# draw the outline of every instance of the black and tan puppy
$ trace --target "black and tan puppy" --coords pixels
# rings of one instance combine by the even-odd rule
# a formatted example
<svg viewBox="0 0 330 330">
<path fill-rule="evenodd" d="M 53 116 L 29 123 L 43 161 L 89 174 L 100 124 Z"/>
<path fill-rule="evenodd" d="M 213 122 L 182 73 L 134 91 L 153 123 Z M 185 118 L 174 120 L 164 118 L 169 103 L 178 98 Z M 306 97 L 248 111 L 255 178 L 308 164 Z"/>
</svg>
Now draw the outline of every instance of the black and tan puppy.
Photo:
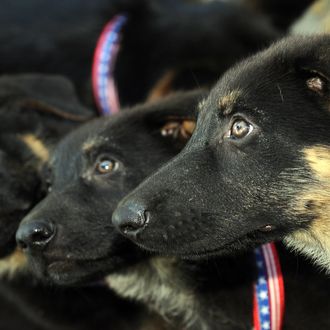
<svg viewBox="0 0 330 330">
<path fill-rule="evenodd" d="M 32 267 L 39 277 L 60 284 L 74 284 L 106 276 L 109 286 L 122 296 L 142 302 L 162 316 L 177 329 L 203 330 L 226 329 L 246 329 L 252 327 L 252 285 L 255 280 L 255 263 L 252 252 L 238 257 L 219 258 L 202 262 L 190 262 L 146 254 L 116 232 L 110 222 L 111 213 L 121 197 L 137 185 L 139 181 L 179 151 L 190 135 L 193 128 L 194 107 L 203 95 L 193 92 L 186 94 L 179 94 L 161 102 L 136 108 L 103 121 L 99 119 L 89 123 L 67 136 L 56 149 L 51 161 L 52 180 L 49 194 L 23 221 L 17 233 L 18 242 L 28 255 Z M 287 317 L 284 324 L 287 329 L 310 327 L 325 329 L 329 326 L 328 313 L 329 308 L 327 279 L 316 274 L 303 260 L 299 260 L 299 277 L 297 273 L 297 259 L 281 249 L 281 257 L 287 290 Z M 301 290 L 301 283 L 314 283 L 308 290 Z M 318 318 L 312 310 L 314 305 L 318 306 Z M 304 318 L 300 317 L 304 309 Z"/>
<path fill-rule="evenodd" d="M 35 75 L 17 75 L 0 77 L 0 156 L 0 203 L 1 207 L 0 218 L 0 328 L 6 330 L 15 330 L 21 328 L 32 330 L 53 330 L 74 329 L 78 330 L 101 329 L 159 329 L 162 325 L 142 307 L 122 300 L 102 284 L 98 283 L 82 288 L 55 289 L 41 283 L 27 270 L 25 254 L 16 249 L 15 234 L 20 221 L 24 216 L 45 194 L 43 180 L 44 173 L 43 168 L 48 161 L 49 154 L 60 138 L 94 114 L 82 106 L 77 99 L 72 84 L 66 79 L 57 76 Z M 128 310 L 131 318 L 125 316 Z"/>
<path fill-rule="evenodd" d="M 94 114 L 85 108 L 78 102 L 72 85 L 68 80 L 58 76 L 32 75 L 18 75 L 14 76 L 1 76 L 0 81 L 0 202 L 0 220 L 2 224 L 2 229 L 0 233 L 0 257 L 8 256 L 15 247 L 15 233 L 19 222 L 33 205 L 41 198 L 43 167 L 48 160 L 49 152 L 59 139 L 72 129 L 76 127 Z M 1 261 L 0 263 L 0 272 L 2 272 Z"/>
<path fill-rule="evenodd" d="M 232 253 L 264 242 L 283 238 L 287 245 L 311 257 L 318 264 L 330 270 L 330 221 L 329 217 L 330 183 L 330 114 L 329 109 L 330 85 L 330 36 L 288 38 L 246 60 L 227 72 L 210 94 L 200 105 L 200 112 L 196 130 L 187 147 L 173 160 L 144 182 L 122 202 L 113 217 L 114 223 L 122 233 L 144 248 L 161 253 L 191 258 Z"/>
<path fill-rule="evenodd" d="M 98 271 L 108 272 L 110 267 L 118 268 L 124 258 L 126 266 L 139 259 L 140 254 L 137 249 L 132 249 L 133 244 L 114 231 L 111 221 L 111 216 L 119 201 L 146 177 L 180 151 L 189 137 L 194 127 L 195 109 L 197 104 L 206 93 L 198 91 L 172 97 L 162 102 L 136 108 L 108 118 L 101 118 L 90 122 L 70 134 L 58 145 L 50 163 L 50 192 L 45 199 L 34 208 L 22 222 L 16 236 L 18 243 L 27 253 L 35 272 L 60 283 L 77 282 L 76 278 L 87 280 L 90 273 Z"/>
</svg>

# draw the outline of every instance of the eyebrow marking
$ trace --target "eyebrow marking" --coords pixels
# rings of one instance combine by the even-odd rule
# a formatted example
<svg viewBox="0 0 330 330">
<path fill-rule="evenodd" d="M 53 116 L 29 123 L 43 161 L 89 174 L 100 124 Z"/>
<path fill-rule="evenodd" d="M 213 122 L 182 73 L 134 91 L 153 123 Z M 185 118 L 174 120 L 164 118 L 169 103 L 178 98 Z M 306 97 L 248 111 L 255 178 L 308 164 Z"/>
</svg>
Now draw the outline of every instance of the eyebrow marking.
<svg viewBox="0 0 330 330">
<path fill-rule="evenodd" d="M 228 115 L 232 112 L 234 107 L 233 107 L 238 98 L 241 94 L 241 91 L 239 90 L 233 90 L 228 94 L 223 97 L 220 98 L 218 102 L 219 109 L 224 115 Z"/>
<path fill-rule="evenodd" d="M 94 137 L 87 139 L 88 140 L 84 142 L 82 148 L 83 152 L 87 153 L 91 152 L 94 148 L 98 148 L 99 147 L 107 141 L 108 141 L 108 138 L 104 137 L 96 136 L 98 137 Z"/>
</svg>

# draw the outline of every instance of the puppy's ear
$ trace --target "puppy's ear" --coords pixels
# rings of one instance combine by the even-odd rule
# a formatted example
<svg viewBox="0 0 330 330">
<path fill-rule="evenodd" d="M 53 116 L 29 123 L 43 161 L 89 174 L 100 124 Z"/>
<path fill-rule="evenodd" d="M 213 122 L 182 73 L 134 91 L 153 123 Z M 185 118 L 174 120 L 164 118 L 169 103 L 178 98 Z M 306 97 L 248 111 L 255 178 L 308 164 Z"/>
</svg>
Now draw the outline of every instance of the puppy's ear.
<svg viewBox="0 0 330 330">
<path fill-rule="evenodd" d="M 299 53 L 295 56 L 295 67 L 296 71 L 303 80 L 307 90 L 319 97 L 330 97 L 330 46 L 330 39 L 328 35 L 322 35 L 324 36 L 307 37 L 296 40 L 297 45 L 294 51 Z"/>
<path fill-rule="evenodd" d="M 330 95 L 329 90 L 329 84 L 330 80 L 328 76 L 319 70 L 304 68 L 303 69 L 303 75 L 305 80 L 306 88 L 312 92 L 317 94 L 322 97 Z"/>
<path fill-rule="evenodd" d="M 187 142 L 191 136 L 195 128 L 198 111 L 198 104 L 207 94 L 207 92 L 203 90 L 196 90 L 194 91 L 173 93 L 173 94 L 149 105 L 143 111 L 146 116 L 147 121 L 152 130 L 157 129 L 157 132 L 161 134 L 162 137 L 176 141 L 183 143 Z"/>
<path fill-rule="evenodd" d="M 196 121 L 194 119 L 188 118 L 169 118 L 167 122 L 162 126 L 160 131 L 162 136 L 165 137 L 170 137 L 175 140 L 178 140 L 182 142 L 187 142 L 190 138 L 193 133 L 194 130 L 196 125 Z"/>
<path fill-rule="evenodd" d="M 24 75 L 4 76 L 0 77 L 0 100 L 11 100 L 25 108 L 32 110 L 47 112 L 57 116 L 69 119 L 74 119 L 78 117 L 85 117 L 91 115 L 90 111 L 83 107 L 77 98 L 74 86 L 68 79 L 60 76 L 37 74 L 22 74 Z"/>
</svg>

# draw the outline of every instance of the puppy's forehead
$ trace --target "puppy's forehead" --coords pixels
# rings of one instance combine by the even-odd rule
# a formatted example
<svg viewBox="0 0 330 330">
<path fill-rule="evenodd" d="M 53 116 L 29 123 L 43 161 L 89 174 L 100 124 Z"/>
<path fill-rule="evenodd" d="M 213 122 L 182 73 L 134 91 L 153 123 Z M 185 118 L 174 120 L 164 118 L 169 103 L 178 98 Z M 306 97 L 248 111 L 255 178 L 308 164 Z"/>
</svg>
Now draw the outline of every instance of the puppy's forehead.
<svg viewBox="0 0 330 330">
<path fill-rule="evenodd" d="M 240 94 L 241 95 L 242 95 L 242 91 L 238 89 L 233 89 L 227 93 L 224 94 L 226 95 L 220 95 L 218 98 L 217 103 L 217 107 L 220 114 L 227 115 L 231 114 L 234 108 L 234 105 L 238 102 Z"/>
<path fill-rule="evenodd" d="M 92 141 L 96 142 L 95 141 L 97 137 L 101 138 L 106 124 L 107 120 L 102 118 L 100 118 L 89 122 L 68 134 L 57 146 L 52 155 L 51 159 L 51 163 L 53 164 L 58 161 L 66 161 L 75 158 L 79 155 L 82 155 L 84 148 L 91 148 L 93 144 Z"/>
</svg>

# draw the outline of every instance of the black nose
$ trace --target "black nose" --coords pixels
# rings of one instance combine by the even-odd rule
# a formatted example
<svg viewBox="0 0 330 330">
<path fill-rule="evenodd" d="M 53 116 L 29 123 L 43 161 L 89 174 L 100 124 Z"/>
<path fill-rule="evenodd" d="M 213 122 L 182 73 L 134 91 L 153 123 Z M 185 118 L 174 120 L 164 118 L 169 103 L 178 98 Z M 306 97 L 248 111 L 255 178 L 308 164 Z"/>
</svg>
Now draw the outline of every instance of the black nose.
<svg viewBox="0 0 330 330">
<path fill-rule="evenodd" d="M 31 221 L 24 223 L 24 222 L 20 225 L 18 230 L 16 234 L 16 239 L 17 243 L 20 248 L 25 249 L 29 248 L 31 249 L 38 248 L 42 248 L 46 246 L 50 242 L 54 236 L 55 232 L 55 228 L 53 224 L 39 220 Z"/>
<path fill-rule="evenodd" d="M 135 203 L 133 205 L 132 203 L 128 204 L 124 203 L 123 205 L 118 206 L 118 207 L 113 214 L 112 221 L 114 225 L 121 233 L 130 238 L 135 238 L 137 234 L 143 230 L 148 221 L 148 214 L 143 207 Z"/>
</svg>

